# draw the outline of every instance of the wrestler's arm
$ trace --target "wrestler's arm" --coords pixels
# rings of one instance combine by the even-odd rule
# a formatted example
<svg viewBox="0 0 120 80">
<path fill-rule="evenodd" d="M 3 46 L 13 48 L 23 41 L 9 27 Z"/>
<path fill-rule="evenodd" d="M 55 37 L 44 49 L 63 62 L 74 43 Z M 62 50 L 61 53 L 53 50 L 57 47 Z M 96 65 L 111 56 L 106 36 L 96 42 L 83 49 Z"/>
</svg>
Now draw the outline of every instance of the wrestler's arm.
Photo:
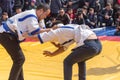
<svg viewBox="0 0 120 80">
<path fill-rule="evenodd" d="M 37 33 L 36 35 L 34 35 L 30 36 L 27 32 L 23 32 L 22 35 L 26 38 L 37 41 L 39 41 Z"/>
<path fill-rule="evenodd" d="M 52 28 L 54 30 L 58 28 L 59 27 L 55 25 L 50 28 L 40 29 L 41 30 L 37 33 L 49 32 Z"/>
<path fill-rule="evenodd" d="M 43 55 L 52 57 L 53 56 L 54 56 L 61 53 L 65 51 L 63 46 L 60 46 L 60 44 L 57 44 L 53 42 L 51 42 L 54 46 L 58 48 L 56 51 L 52 52 L 45 50 L 43 53 Z M 38 37 L 36 36 L 38 35 L 29 36 L 28 33 L 23 33 L 23 36 L 36 41 L 39 41 Z"/>
<path fill-rule="evenodd" d="M 31 36 L 31 34 L 30 36 L 28 32 L 23 32 L 22 34 L 25 38 L 29 38 L 30 39 L 39 41 L 38 36 L 37 34 L 45 32 L 48 32 L 52 29 L 54 30 L 58 28 L 59 27 L 55 25 L 51 28 L 41 29 L 39 30 L 41 31 L 35 32 L 37 33 Z"/>
</svg>

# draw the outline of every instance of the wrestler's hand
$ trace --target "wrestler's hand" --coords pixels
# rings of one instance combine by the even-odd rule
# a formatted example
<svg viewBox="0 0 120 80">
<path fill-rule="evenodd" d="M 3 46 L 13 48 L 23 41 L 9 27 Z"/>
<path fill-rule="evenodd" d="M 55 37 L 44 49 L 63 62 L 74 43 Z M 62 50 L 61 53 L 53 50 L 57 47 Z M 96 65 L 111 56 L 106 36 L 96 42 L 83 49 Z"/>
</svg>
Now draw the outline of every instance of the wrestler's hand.
<svg viewBox="0 0 120 80">
<path fill-rule="evenodd" d="M 55 25 L 51 28 L 54 30 L 58 28 L 58 27 L 59 26 Z"/>
<path fill-rule="evenodd" d="M 52 52 L 48 51 L 44 51 L 43 54 L 44 55 L 47 57 L 48 56 L 52 57 L 52 55 L 53 57 Z"/>
<path fill-rule="evenodd" d="M 27 32 L 23 32 L 22 35 L 25 37 L 29 37 L 28 33 Z"/>
</svg>

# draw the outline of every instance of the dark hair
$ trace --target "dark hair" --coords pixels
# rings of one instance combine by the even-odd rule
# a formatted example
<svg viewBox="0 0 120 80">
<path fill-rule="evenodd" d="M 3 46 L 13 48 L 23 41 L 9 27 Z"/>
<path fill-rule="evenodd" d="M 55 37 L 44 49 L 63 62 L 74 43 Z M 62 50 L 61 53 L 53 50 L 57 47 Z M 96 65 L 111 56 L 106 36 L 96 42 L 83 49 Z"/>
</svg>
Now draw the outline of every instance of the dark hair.
<svg viewBox="0 0 120 80">
<path fill-rule="evenodd" d="M 64 8 L 60 8 L 60 10 L 64 10 Z"/>
<path fill-rule="evenodd" d="M 67 11 L 72 10 L 74 10 L 72 8 L 68 8 Z"/>
<path fill-rule="evenodd" d="M 84 9 L 88 9 L 88 7 L 86 6 L 81 7 Z"/>
<path fill-rule="evenodd" d="M 37 7 L 36 9 L 39 10 L 39 9 L 43 9 L 45 11 L 51 8 L 50 7 L 48 4 L 46 4 L 40 3 Z"/>
<path fill-rule="evenodd" d="M 7 12 L 3 12 L 2 15 L 8 15 L 8 13 Z"/>
<path fill-rule="evenodd" d="M 15 10 L 19 9 L 23 9 L 22 8 L 21 6 L 17 6 L 16 5 Z"/>
<path fill-rule="evenodd" d="M 111 6 L 111 4 L 109 3 L 107 3 L 106 6 Z"/>
<path fill-rule="evenodd" d="M 80 11 L 77 15 L 77 17 L 83 15 L 82 11 L 81 13 Z"/>
<path fill-rule="evenodd" d="M 94 9 L 95 8 L 90 8 L 89 11 L 93 11 Z"/>
</svg>

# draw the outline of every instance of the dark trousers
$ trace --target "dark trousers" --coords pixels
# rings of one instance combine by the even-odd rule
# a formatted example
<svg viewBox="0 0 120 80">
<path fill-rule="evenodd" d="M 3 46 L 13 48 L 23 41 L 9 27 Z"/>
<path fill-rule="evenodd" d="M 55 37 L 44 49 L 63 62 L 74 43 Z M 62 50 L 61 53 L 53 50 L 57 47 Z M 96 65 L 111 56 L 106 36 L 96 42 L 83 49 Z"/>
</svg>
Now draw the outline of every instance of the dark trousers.
<svg viewBox="0 0 120 80">
<path fill-rule="evenodd" d="M 81 46 L 73 50 L 71 54 L 66 57 L 64 61 L 64 80 L 72 80 L 72 68 L 73 64 L 77 63 L 78 65 L 79 72 L 78 70 L 79 74 L 78 72 L 79 80 L 86 80 L 86 68 L 85 61 L 99 54 L 102 48 L 100 41 L 97 39 L 94 40 L 88 40 L 84 41 L 84 45 Z"/>
<path fill-rule="evenodd" d="M 113 20 L 113 18 L 106 19 L 100 16 L 99 15 L 100 27 L 104 25 L 102 24 L 105 23 L 104 27 L 105 26 L 108 26 L 106 27 L 111 26 L 112 26 Z"/>
<path fill-rule="evenodd" d="M 23 71 L 22 66 L 25 60 L 25 58 L 19 44 L 17 37 L 12 34 L 8 33 L 3 32 L 5 33 L 0 33 L 0 43 L 6 50 L 10 56 L 13 62 L 13 64 L 10 72 L 9 79 L 7 80 L 24 80 L 23 73 Z"/>
</svg>

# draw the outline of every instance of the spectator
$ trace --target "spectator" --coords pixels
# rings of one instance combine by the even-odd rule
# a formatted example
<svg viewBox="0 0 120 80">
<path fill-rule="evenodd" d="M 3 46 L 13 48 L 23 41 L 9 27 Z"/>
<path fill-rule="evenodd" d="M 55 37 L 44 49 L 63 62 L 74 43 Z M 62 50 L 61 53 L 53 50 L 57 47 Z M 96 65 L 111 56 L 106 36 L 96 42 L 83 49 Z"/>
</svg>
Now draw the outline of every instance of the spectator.
<svg viewBox="0 0 120 80">
<path fill-rule="evenodd" d="M 106 0 L 107 3 L 110 3 L 113 8 L 113 6 L 114 0 Z"/>
<path fill-rule="evenodd" d="M 87 19 L 88 7 L 87 6 L 83 6 L 82 11 L 85 22 L 86 24 Z"/>
<path fill-rule="evenodd" d="M 117 9 L 115 13 L 114 11 L 114 17 L 113 15 L 114 20 L 115 25 L 117 23 L 115 22 L 118 17 L 120 13 L 120 9 Z"/>
<path fill-rule="evenodd" d="M 79 8 L 80 0 L 67 0 L 66 3 L 66 8 L 69 9 L 67 8 L 72 8 L 75 13 L 78 8 Z"/>
<path fill-rule="evenodd" d="M 120 26 L 120 14 L 119 14 L 117 19 L 116 20 L 116 26 Z"/>
<path fill-rule="evenodd" d="M 113 17 L 113 10 L 110 3 L 107 3 L 106 7 L 101 11 L 99 19 L 100 21 L 100 26 L 103 26 L 103 23 L 105 23 L 105 26 L 112 26 L 113 20 L 112 15 Z"/>
<path fill-rule="evenodd" d="M 8 18 L 8 13 L 7 12 L 3 12 L 2 15 L 0 22 L 0 26 L 1 24 L 6 22 Z"/>
<path fill-rule="evenodd" d="M 72 22 L 75 17 L 75 15 L 72 8 L 69 8 L 67 11 L 68 16 L 69 14 L 70 20 L 70 24 Z"/>
<path fill-rule="evenodd" d="M 93 7 L 93 6 L 95 2 L 95 0 L 83 0 L 85 1 L 85 5 L 90 8 Z"/>
<path fill-rule="evenodd" d="M 65 13 L 64 9 L 62 9 L 64 8 L 60 9 L 59 14 L 56 19 L 60 21 L 64 24 L 69 24 L 70 23 L 70 19 L 69 15 Z"/>
<path fill-rule="evenodd" d="M 116 27 L 116 30 L 114 34 L 116 36 L 120 36 L 120 25 Z"/>
<path fill-rule="evenodd" d="M 117 19 L 116 20 L 116 30 L 115 35 L 120 36 L 120 14 L 119 14 Z"/>
<path fill-rule="evenodd" d="M 23 11 L 28 10 L 29 10 L 29 6 L 31 5 L 30 2 L 31 4 L 31 0 L 24 0 L 24 4 Z"/>
<path fill-rule="evenodd" d="M 97 26 L 97 15 L 95 13 L 93 8 L 91 8 L 90 7 L 89 12 L 87 16 L 87 25 L 91 28 L 96 28 Z"/>
<path fill-rule="evenodd" d="M 95 2 L 93 6 L 95 13 L 98 15 L 101 10 L 101 7 L 100 0 L 95 0 Z"/>
<path fill-rule="evenodd" d="M 79 4 L 79 8 L 82 8 L 85 4 L 85 0 L 80 0 Z"/>
<path fill-rule="evenodd" d="M 89 4 L 89 0 L 84 0 L 85 6 L 89 7 L 90 3 Z"/>
<path fill-rule="evenodd" d="M 106 4 L 106 0 L 100 0 L 101 8 L 102 10 L 104 8 Z"/>
<path fill-rule="evenodd" d="M 50 17 L 50 19 L 46 22 L 46 26 L 47 28 L 51 28 L 54 22 L 56 22 L 56 18 L 54 17 Z"/>
<path fill-rule="evenodd" d="M 80 24 L 78 25 L 85 24 L 85 20 L 84 19 L 82 11 L 81 13 L 80 11 L 77 15 L 77 16 L 73 21 L 72 23 L 75 24 Z"/>
<path fill-rule="evenodd" d="M 36 7 L 36 0 L 31 0 L 31 5 L 29 7 L 30 11 L 32 9 L 36 9 L 37 5 Z"/>
<path fill-rule="evenodd" d="M 120 7 L 120 0 L 114 0 L 114 6 L 113 6 L 115 10 L 116 13 L 116 9 L 117 11 Z"/>
<path fill-rule="evenodd" d="M 13 0 L 15 1 L 13 9 L 14 9 L 15 12 L 16 8 L 21 7 L 21 9 L 23 9 L 25 2 L 25 0 Z"/>
<path fill-rule="evenodd" d="M 21 7 L 17 7 L 16 10 L 16 14 L 21 13 L 22 12 L 22 8 Z"/>
<path fill-rule="evenodd" d="M 15 9 L 15 11 L 13 15 L 17 14 L 22 12 L 22 10 L 21 6 L 17 6 Z"/>
</svg>

